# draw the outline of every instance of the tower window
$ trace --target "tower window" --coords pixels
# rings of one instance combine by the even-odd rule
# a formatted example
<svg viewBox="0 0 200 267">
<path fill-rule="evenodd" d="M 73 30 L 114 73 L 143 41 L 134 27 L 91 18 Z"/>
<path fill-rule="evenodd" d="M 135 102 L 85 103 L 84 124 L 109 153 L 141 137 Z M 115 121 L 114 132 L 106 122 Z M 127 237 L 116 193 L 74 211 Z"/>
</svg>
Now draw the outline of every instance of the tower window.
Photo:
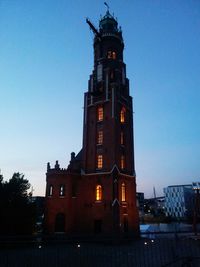
<svg viewBox="0 0 200 267">
<path fill-rule="evenodd" d="M 120 164 L 121 169 L 124 169 L 125 167 L 125 156 L 123 155 L 121 155 Z"/>
<path fill-rule="evenodd" d="M 96 188 L 96 201 L 101 201 L 102 199 L 102 186 L 101 185 L 97 185 Z"/>
<path fill-rule="evenodd" d="M 102 121 L 103 119 L 103 107 L 98 107 L 97 113 L 97 117 L 98 121 Z"/>
<path fill-rule="evenodd" d="M 103 145 L 103 131 L 101 130 L 99 130 L 97 134 L 97 144 L 101 145 L 102 143 Z"/>
<path fill-rule="evenodd" d="M 122 183 L 121 190 L 121 201 L 124 202 L 126 201 L 126 187 L 125 183 Z"/>
<path fill-rule="evenodd" d="M 65 186 L 64 185 L 60 185 L 59 195 L 62 196 L 66 195 L 65 194 Z"/>
<path fill-rule="evenodd" d="M 116 59 L 116 52 L 114 51 L 110 51 L 112 50 L 108 51 L 107 58 L 110 59 Z"/>
<path fill-rule="evenodd" d="M 103 165 L 103 155 L 98 155 L 97 158 L 97 167 L 98 169 L 102 169 Z"/>
<path fill-rule="evenodd" d="M 102 80 L 103 69 L 102 64 L 99 64 L 97 67 L 97 80 L 98 82 Z"/>
<path fill-rule="evenodd" d="M 123 145 L 124 145 L 124 132 L 121 131 L 120 136 L 120 144 Z"/>
<path fill-rule="evenodd" d="M 48 196 L 52 196 L 53 194 L 53 186 L 51 185 L 50 184 L 48 192 Z"/>
<path fill-rule="evenodd" d="M 125 122 L 125 116 L 126 110 L 123 106 L 120 112 L 120 122 L 123 123 Z"/>
</svg>

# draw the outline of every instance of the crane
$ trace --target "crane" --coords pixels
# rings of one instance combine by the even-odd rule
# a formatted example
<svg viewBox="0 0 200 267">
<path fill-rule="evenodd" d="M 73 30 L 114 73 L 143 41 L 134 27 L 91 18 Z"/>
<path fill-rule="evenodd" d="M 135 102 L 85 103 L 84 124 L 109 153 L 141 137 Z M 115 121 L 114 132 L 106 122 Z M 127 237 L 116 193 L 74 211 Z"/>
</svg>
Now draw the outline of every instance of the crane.
<svg viewBox="0 0 200 267">
<path fill-rule="evenodd" d="M 93 32 L 96 37 L 101 41 L 101 35 L 95 27 L 88 18 L 86 18 L 86 22 L 89 26 Z"/>
</svg>

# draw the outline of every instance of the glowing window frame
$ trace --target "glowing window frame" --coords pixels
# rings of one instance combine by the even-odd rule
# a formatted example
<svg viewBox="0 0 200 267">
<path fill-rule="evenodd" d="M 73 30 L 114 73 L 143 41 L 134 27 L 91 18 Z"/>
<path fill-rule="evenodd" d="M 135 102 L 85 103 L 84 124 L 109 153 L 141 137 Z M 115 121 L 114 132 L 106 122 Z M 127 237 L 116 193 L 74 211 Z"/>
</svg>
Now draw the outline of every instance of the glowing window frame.
<svg viewBox="0 0 200 267">
<path fill-rule="evenodd" d="M 125 123 L 125 117 L 126 111 L 125 107 L 122 107 L 120 113 L 120 121 L 121 123 Z"/>
<path fill-rule="evenodd" d="M 98 184 L 97 186 L 96 184 L 96 188 L 95 197 L 96 201 L 101 201 L 102 199 L 102 186 Z"/>
<path fill-rule="evenodd" d="M 103 167 L 103 156 L 104 155 L 101 154 L 97 155 L 97 167 L 98 169 L 102 169 Z"/>
<path fill-rule="evenodd" d="M 99 121 L 103 121 L 104 111 L 102 106 L 99 106 L 97 109 L 97 120 Z"/>
<path fill-rule="evenodd" d="M 123 155 L 121 155 L 120 162 L 120 167 L 122 170 L 125 169 L 125 156 Z"/>
<path fill-rule="evenodd" d="M 123 182 L 121 186 L 121 200 L 122 202 L 126 202 L 126 184 Z"/>
</svg>

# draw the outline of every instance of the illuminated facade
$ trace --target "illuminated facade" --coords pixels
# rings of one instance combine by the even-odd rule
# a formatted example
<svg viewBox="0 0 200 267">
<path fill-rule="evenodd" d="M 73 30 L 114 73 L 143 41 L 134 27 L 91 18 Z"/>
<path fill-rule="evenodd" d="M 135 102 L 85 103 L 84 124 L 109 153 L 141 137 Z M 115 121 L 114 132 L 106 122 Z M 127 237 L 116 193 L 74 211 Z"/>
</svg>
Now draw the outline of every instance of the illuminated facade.
<svg viewBox="0 0 200 267">
<path fill-rule="evenodd" d="M 139 233 L 139 228 L 138 211 L 136 205 L 136 190 L 134 158 L 133 127 L 133 117 L 132 98 L 129 94 L 129 81 L 126 75 L 126 66 L 123 60 L 123 55 L 124 45 L 121 28 L 119 28 L 116 19 L 107 11 L 106 15 L 99 21 L 99 27 L 98 31 L 88 19 L 87 22 L 94 33 L 94 68 L 89 80 L 88 90 L 85 94 L 84 99 L 83 130 L 83 148 L 75 157 L 75 153 L 71 153 L 71 160 L 67 169 L 61 169 L 57 161 L 55 167 L 51 168 L 49 162 L 47 166 L 46 182 L 47 180 L 46 193 L 45 228 L 47 233 L 63 232 L 70 235 L 74 234 L 87 235 L 111 235 L 116 237 L 121 236 L 136 237 Z"/>
</svg>

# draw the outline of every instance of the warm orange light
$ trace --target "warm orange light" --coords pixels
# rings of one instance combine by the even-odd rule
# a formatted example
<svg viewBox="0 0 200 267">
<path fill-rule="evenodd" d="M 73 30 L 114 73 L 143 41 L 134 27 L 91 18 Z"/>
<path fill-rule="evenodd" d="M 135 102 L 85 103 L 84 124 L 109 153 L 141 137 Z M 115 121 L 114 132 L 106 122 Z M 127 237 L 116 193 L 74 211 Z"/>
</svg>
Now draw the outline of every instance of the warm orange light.
<svg viewBox="0 0 200 267">
<path fill-rule="evenodd" d="M 125 183 L 122 183 L 121 192 L 121 201 L 125 202 L 126 200 L 126 187 Z"/>
<path fill-rule="evenodd" d="M 120 166 L 121 164 L 121 169 L 124 169 L 125 167 L 125 159 L 124 155 L 121 155 L 121 159 Z"/>
<path fill-rule="evenodd" d="M 120 112 L 120 122 L 123 123 L 125 122 L 125 115 L 126 109 L 123 107 Z"/>
<path fill-rule="evenodd" d="M 98 121 L 102 121 L 103 119 L 103 107 L 98 107 L 97 113 L 97 117 Z"/>
<path fill-rule="evenodd" d="M 97 185 L 96 188 L 96 201 L 101 201 L 102 199 L 102 186 L 101 185 Z"/>
<path fill-rule="evenodd" d="M 98 155 L 97 158 L 97 168 L 100 169 L 103 167 L 103 155 Z"/>
</svg>

